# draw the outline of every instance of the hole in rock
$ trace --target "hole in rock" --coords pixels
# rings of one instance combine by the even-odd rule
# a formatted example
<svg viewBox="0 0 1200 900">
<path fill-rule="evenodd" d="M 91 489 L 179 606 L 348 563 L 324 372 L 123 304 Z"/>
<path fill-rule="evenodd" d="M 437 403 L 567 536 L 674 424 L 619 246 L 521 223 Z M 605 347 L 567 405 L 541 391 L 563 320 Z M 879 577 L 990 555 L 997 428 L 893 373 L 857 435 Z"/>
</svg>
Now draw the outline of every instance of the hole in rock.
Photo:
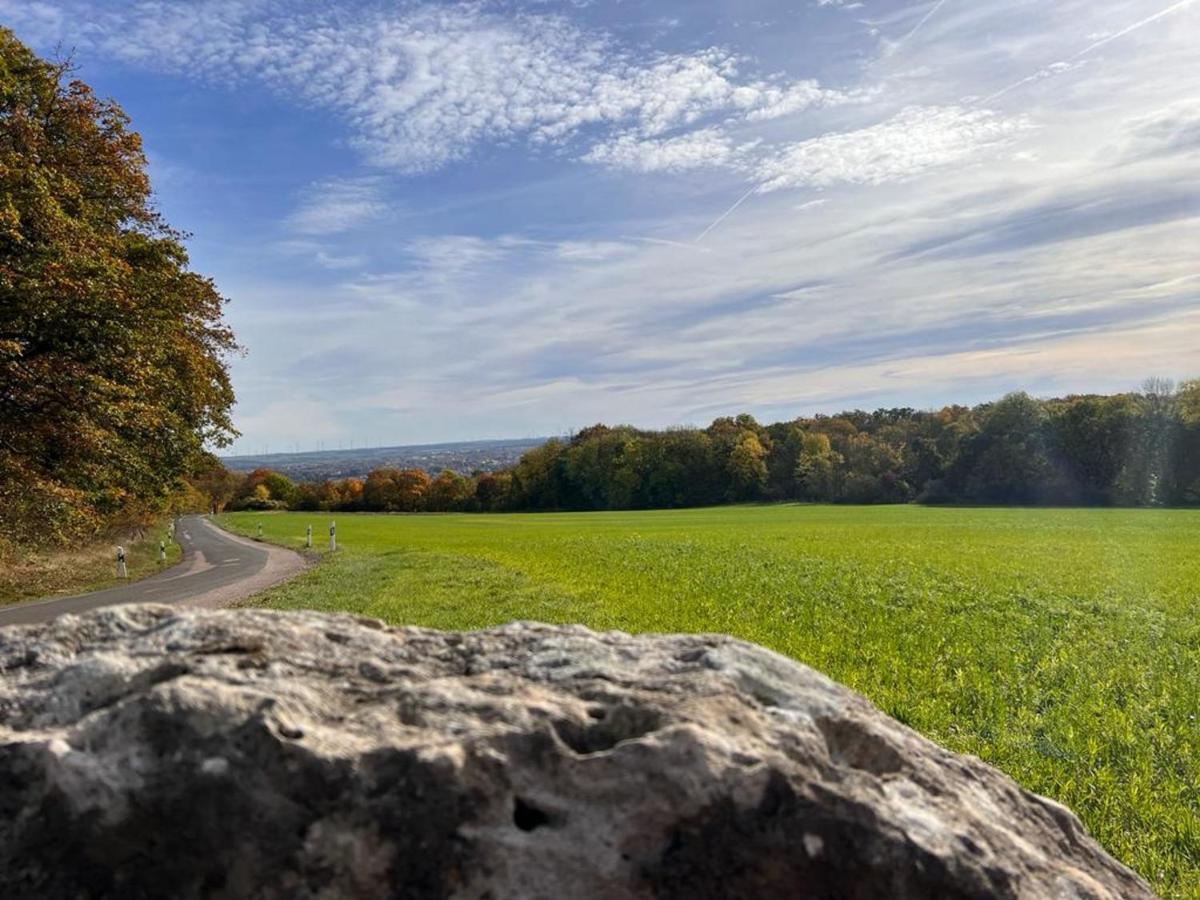
<svg viewBox="0 0 1200 900">
<path fill-rule="evenodd" d="M 848 766 L 879 776 L 895 773 L 905 767 L 903 757 L 883 736 L 875 733 L 864 723 L 853 720 L 821 718 L 816 723 L 825 740 L 830 757 L 835 764 Z"/>
<path fill-rule="evenodd" d="M 521 797 L 516 797 L 514 803 L 513 821 L 517 828 L 523 831 L 529 832 L 550 823 L 550 816 L 542 810 L 526 802 Z"/>
<path fill-rule="evenodd" d="M 593 721 L 582 723 L 567 719 L 559 720 L 553 723 L 555 731 L 564 744 L 577 753 L 583 755 L 609 750 L 622 741 L 639 738 L 663 727 L 663 718 L 657 711 L 628 705 L 620 705 L 609 708 L 606 714 L 598 715 L 595 708 L 589 709 L 588 714 Z"/>
</svg>

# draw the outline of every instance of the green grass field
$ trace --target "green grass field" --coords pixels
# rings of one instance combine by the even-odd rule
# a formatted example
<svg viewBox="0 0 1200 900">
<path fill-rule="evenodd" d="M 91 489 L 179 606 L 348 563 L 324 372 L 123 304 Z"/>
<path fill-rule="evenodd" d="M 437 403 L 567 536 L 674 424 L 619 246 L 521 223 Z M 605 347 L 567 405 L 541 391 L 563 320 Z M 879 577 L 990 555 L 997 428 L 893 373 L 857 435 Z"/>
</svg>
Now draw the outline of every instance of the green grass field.
<svg viewBox="0 0 1200 900">
<path fill-rule="evenodd" d="M 947 747 L 979 755 L 1030 788 L 1072 806 L 1103 845 L 1170 896 L 1200 895 L 1200 512 L 1156 510 L 1058 510 L 873 507 L 772 506 L 622 513 L 497 515 L 338 515 L 339 552 L 320 566 L 258 599 L 265 606 L 351 611 L 397 623 L 451 629 L 474 628 L 519 618 L 637 631 L 719 631 L 759 642 L 815 667 L 866 695 L 887 712 Z M 313 525 L 317 547 L 325 544 L 329 514 L 230 514 L 220 522 L 245 535 L 262 522 L 267 539 L 300 547 L 306 523 Z"/>
</svg>

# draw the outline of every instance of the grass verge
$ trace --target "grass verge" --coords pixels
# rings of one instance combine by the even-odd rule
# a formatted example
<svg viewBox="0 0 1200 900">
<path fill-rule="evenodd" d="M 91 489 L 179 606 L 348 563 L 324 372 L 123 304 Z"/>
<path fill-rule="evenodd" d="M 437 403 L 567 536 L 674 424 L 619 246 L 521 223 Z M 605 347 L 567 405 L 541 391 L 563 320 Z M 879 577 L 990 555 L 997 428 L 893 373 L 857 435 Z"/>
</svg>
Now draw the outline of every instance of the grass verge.
<svg viewBox="0 0 1200 900">
<path fill-rule="evenodd" d="M 115 548 L 119 544 L 126 549 L 129 580 L 143 578 L 179 561 L 182 552 L 179 545 L 168 539 L 166 564 L 159 562 L 159 539 L 167 539 L 166 521 L 140 532 L 89 543 L 84 546 L 16 554 L 11 553 L 0 561 L 0 606 L 57 595 L 66 596 L 112 587 L 125 582 L 116 577 Z"/>
</svg>

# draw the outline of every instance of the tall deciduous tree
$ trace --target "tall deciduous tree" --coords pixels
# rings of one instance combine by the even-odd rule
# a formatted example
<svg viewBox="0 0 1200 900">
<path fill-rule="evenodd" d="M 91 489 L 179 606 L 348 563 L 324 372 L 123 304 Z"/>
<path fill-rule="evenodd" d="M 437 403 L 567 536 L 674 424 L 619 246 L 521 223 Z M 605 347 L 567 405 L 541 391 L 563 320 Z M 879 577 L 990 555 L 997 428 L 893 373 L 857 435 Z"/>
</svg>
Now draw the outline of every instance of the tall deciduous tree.
<svg viewBox="0 0 1200 900">
<path fill-rule="evenodd" d="M 1136 435 L 1140 411 L 1137 399 L 1127 394 L 1113 396 L 1079 397 L 1051 405 L 1050 434 L 1051 446 L 1065 471 L 1072 480 L 1076 499 L 1091 504 L 1102 504 L 1114 502 L 1118 480 L 1133 460 L 1133 440 Z"/>
<path fill-rule="evenodd" d="M 1046 446 L 1046 414 L 1041 404 L 1022 391 L 1008 395 L 991 406 L 984 414 L 980 430 L 966 440 L 950 478 L 961 487 L 961 496 L 972 501 L 1025 504 L 1036 503 L 1045 497 L 1052 472 Z"/>
<path fill-rule="evenodd" d="M 832 449 L 831 441 L 825 433 L 805 433 L 802 438 L 802 447 L 794 473 L 797 486 L 801 497 L 809 500 L 828 500 L 835 499 L 835 481 L 837 469 L 844 461 L 842 456 Z"/>
<path fill-rule="evenodd" d="M 141 140 L 115 102 L 98 99 L 85 83 L 67 80 L 67 66 L 40 60 L 5 29 L 0 29 L 0 527 L 19 540 L 62 539 L 101 526 L 111 517 L 162 502 L 207 446 L 225 446 L 235 434 L 229 416 L 234 397 L 225 362 L 237 348 L 232 333 L 222 320 L 223 300 L 211 281 L 191 271 L 181 237 L 155 213 Z"/>
</svg>

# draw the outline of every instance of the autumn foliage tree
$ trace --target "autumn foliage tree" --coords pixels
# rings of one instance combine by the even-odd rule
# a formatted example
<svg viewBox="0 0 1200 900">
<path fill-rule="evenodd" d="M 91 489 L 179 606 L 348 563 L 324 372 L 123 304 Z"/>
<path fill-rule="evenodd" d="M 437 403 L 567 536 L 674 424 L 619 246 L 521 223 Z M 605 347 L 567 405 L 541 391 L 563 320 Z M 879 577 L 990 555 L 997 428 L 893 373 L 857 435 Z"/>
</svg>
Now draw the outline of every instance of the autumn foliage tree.
<svg viewBox="0 0 1200 900">
<path fill-rule="evenodd" d="M 234 397 L 225 362 L 237 348 L 231 331 L 222 321 L 223 300 L 211 281 L 191 271 L 181 237 L 154 210 L 141 141 L 117 103 L 97 98 L 85 83 L 68 79 L 68 66 L 40 60 L 6 29 L 0 29 L 0 529 L 19 542 L 61 540 L 97 529 L 131 510 L 151 511 L 164 502 L 206 447 L 223 447 L 235 434 L 229 416 Z"/>
<path fill-rule="evenodd" d="M 199 500 L 196 511 L 206 512 L 210 509 L 222 513 L 238 493 L 243 481 L 241 476 L 228 470 L 216 457 L 210 454 L 203 454 L 192 471 L 187 477 L 187 482 L 197 495 Z"/>
<path fill-rule="evenodd" d="M 474 505 L 476 486 L 474 481 L 467 477 L 449 470 L 445 470 L 429 483 L 424 495 L 424 509 L 433 512 L 469 511 Z"/>
<path fill-rule="evenodd" d="M 362 503 L 368 510 L 410 512 L 421 510 L 425 494 L 431 483 L 429 475 L 422 470 L 384 468 L 372 471 L 368 476 L 363 488 Z"/>
</svg>

